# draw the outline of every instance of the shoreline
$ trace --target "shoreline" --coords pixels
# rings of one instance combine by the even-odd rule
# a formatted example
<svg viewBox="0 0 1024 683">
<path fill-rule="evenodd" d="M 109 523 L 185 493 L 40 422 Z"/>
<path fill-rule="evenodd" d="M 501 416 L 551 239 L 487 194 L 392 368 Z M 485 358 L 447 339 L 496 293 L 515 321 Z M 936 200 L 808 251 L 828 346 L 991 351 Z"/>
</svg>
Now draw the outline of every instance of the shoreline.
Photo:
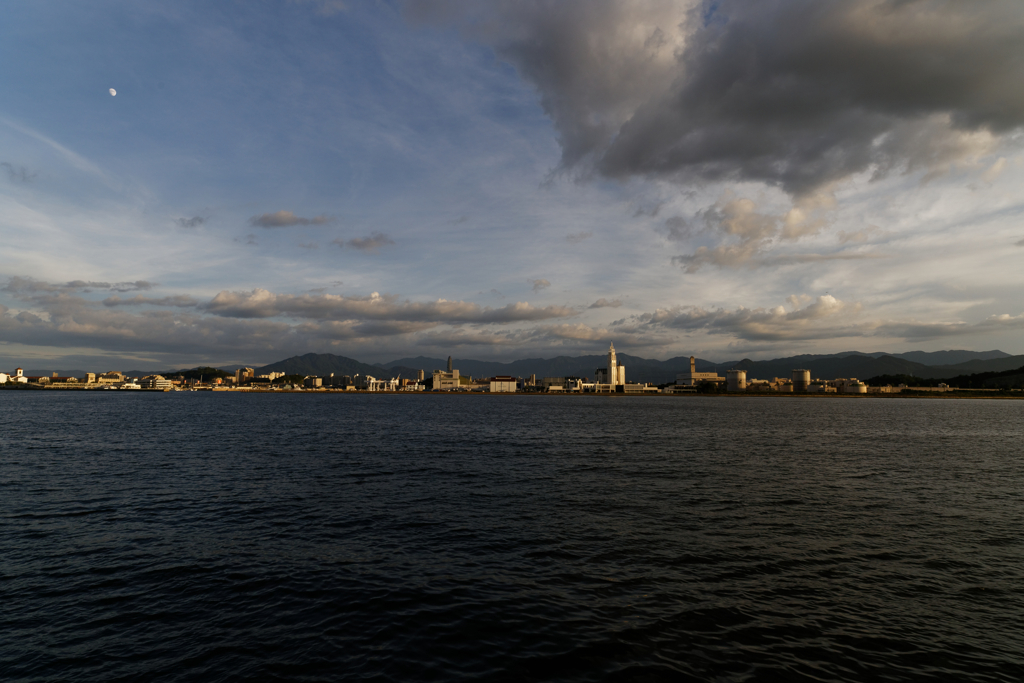
<svg viewBox="0 0 1024 683">
<path fill-rule="evenodd" d="M 703 398 L 748 399 L 760 398 L 777 399 L 809 398 L 823 400 L 860 399 L 890 399 L 901 398 L 924 399 L 987 399 L 1024 400 L 1024 390 L 973 389 L 947 392 L 917 391 L 912 390 L 898 393 L 843 394 L 833 393 L 823 394 L 801 393 L 709 393 L 633 394 L 600 392 L 572 393 L 525 392 L 433 391 L 377 391 L 299 390 L 270 390 L 258 389 L 250 390 L 222 389 L 172 390 L 152 389 L 110 390 L 81 387 L 54 387 L 24 386 L 8 387 L 0 385 L 0 391 L 88 392 L 93 393 L 137 394 L 198 393 L 272 395 L 281 394 L 318 395 L 338 395 L 475 396 L 499 397 L 504 396 L 525 396 L 550 398 L 563 397 L 646 398 Z"/>
</svg>

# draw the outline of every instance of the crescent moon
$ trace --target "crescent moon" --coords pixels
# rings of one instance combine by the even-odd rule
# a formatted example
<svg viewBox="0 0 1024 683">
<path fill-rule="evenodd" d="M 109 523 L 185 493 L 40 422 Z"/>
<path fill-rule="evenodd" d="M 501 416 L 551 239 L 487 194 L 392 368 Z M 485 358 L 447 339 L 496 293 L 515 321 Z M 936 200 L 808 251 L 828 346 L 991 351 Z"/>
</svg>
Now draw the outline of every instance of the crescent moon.
<svg viewBox="0 0 1024 683">
<path fill-rule="evenodd" d="M 112 96 L 116 96 L 116 91 L 114 88 L 110 88 L 109 91 L 110 95 Z"/>
</svg>

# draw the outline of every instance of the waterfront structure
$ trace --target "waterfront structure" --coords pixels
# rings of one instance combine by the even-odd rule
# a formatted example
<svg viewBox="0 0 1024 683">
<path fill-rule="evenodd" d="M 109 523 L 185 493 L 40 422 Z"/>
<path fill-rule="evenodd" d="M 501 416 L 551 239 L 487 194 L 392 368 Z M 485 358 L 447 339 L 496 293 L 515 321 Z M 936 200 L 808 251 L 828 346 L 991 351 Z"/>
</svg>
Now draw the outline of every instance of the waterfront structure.
<svg viewBox="0 0 1024 683">
<path fill-rule="evenodd" d="M 655 394 L 659 393 L 658 387 L 650 384 L 632 383 L 625 383 L 622 387 L 623 393 L 630 394 Z"/>
<path fill-rule="evenodd" d="M 116 371 L 109 371 L 99 374 L 96 378 L 96 384 L 112 386 L 115 385 L 119 385 L 125 382 L 126 378 L 123 373 Z"/>
<path fill-rule="evenodd" d="M 607 359 L 607 366 L 604 368 L 598 368 L 595 372 L 595 391 L 600 392 L 620 392 L 625 390 L 618 387 L 624 387 L 626 383 L 625 376 L 625 367 L 618 364 L 616 354 L 613 343 L 610 343 Z"/>
<path fill-rule="evenodd" d="M 332 372 L 329 377 L 323 378 L 322 385 L 334 388 L 341 388 L 346 389 L 349 387 L 354 385 L 352 378 L 347 375 L 336 375 Z"/>
<path fill-rule="evenodd" d="M 730 392 L 739 392 L 747 390 L 746 370 L 731 369 L 727 371 L 727 390 Z"/>
<path fill-rule="evenodd" d="M 458 369 L 453 369 L 451 356 L 448 356 L 447 371 L 437 370 L 433 371 L 433 390 L 438 391 L 449 391 L 461 389 L 461 381 Z"/>
<path fill-rule="evenodd" d="M 489 384 L 490 384 L 489 391 L 492 393 L 513 393 L 517 391 L 517 381 L 515 377 L 509 376 L 495 376 L 490 379 Z"/>
<path fill-rule="evenodd" d="M 236 385 L 240 385 L 254 378 L 255 374 L 254 368 L 237 368 L 235 375 L 235 381 Z"/>
<path fill-rule="evenodd" d="M 695 366 L 695 357 L 691 355 L 689 371 L 687 372 L 678 373 L 676 377 L 676 384 L 679 385 L 692 387 L 704 383 L 710 383 L 719 384 L 726 379 L 713 372 L 697 372 Z"/>
<path fill-rule="evenodd" d="M 792 372 L 792 383 L 794 392 L 807 392 L 811 383 L 810 370 L 802 369 L 794 369 Z"/>
<path fill-rule="evenodd" d="M 543 377 L 537 385 L 540 390 L 548 393 L 569 392 L 581 392 L 583 388 L 583 380 L 576 377 Z"/>
<path fill-rule="evenodd" d="M 151 375 L 142 378 L 139 382 L 139 385 L 144 389 L 151 389 L 170 390 L 173 386 L 172 381 L 160 375 Z"/>
<path fill-rule="evenodd" d="M 371 392 L 394 391 L 398 391 L 400 382 L 397 378 L 391 379 L 378 379 L 372 376 L 365 375 L 360 384 L 360 389 Z"/>
<path fill-rule="evenodd" d="M 868 388 L 865 383 L 853 378 L 848 379 L 843 378 L 832 381 L 837 391 L 846 394 L 868 394 Z"/>
</svg>

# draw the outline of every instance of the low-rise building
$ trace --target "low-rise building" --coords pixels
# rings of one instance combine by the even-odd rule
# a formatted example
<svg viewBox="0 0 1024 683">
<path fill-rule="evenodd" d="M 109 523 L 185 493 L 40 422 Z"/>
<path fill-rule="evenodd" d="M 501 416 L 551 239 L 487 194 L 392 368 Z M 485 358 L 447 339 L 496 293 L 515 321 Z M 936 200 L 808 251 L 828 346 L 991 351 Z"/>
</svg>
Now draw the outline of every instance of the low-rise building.
<svg viewBox="0 0 1024 683">
<path fill-rule="evenodd" d="M 458 390 L 461 385 L 460 375 L 458 369 L 453 369 L 449 368 L 447 371 L 437 370 L 433 371 L 433 391 L 447 391 Z"/>
<path fill-rule="evenodd" d="M 151 389 L 170 390 L 173 386 L 173 382 L 160 375 L 150 375 L 142 378 L 139 382 L 140 387 L 144 389 Z"/>
<path fill-rule="evenodd" d="M 492 393 L 513 393 L 517 391 L 517 381 L 515 377 L 509 376 L 497 376 L 490 378 L 489 383 L 490 386 L 489 391 Z"/>
<path fill-rule="evenodd" d="M 118 371 L 107 371 L 96 376 L 96 383 L 102 385 L 118 385 L 124 382 L 125 378 L 124 374 Z"/>
</svg>

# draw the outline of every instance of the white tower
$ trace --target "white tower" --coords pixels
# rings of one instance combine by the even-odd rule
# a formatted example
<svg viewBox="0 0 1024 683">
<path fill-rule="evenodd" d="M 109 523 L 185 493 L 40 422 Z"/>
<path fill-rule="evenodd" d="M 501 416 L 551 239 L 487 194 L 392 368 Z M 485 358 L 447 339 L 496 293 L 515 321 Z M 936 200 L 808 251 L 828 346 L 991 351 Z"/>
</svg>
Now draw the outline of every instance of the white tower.
<svg viewBox="0 0 1024 683">
<path fill-rule="evenodd" d="M 624 366 L 619 366 L 617 362 L 616 355 L 613 343 L 610 343 L 608 355 L 608 383 L 613 386 L 625 385 L 625 370 Z"/>
<path fill-rule="evenodd" d="M 613 343 L 610 343 L 610 346 L 608 354 L 608 383 L 613 386 L 617 385 L 618 383 L 617 361 Z"/>
</svg>

